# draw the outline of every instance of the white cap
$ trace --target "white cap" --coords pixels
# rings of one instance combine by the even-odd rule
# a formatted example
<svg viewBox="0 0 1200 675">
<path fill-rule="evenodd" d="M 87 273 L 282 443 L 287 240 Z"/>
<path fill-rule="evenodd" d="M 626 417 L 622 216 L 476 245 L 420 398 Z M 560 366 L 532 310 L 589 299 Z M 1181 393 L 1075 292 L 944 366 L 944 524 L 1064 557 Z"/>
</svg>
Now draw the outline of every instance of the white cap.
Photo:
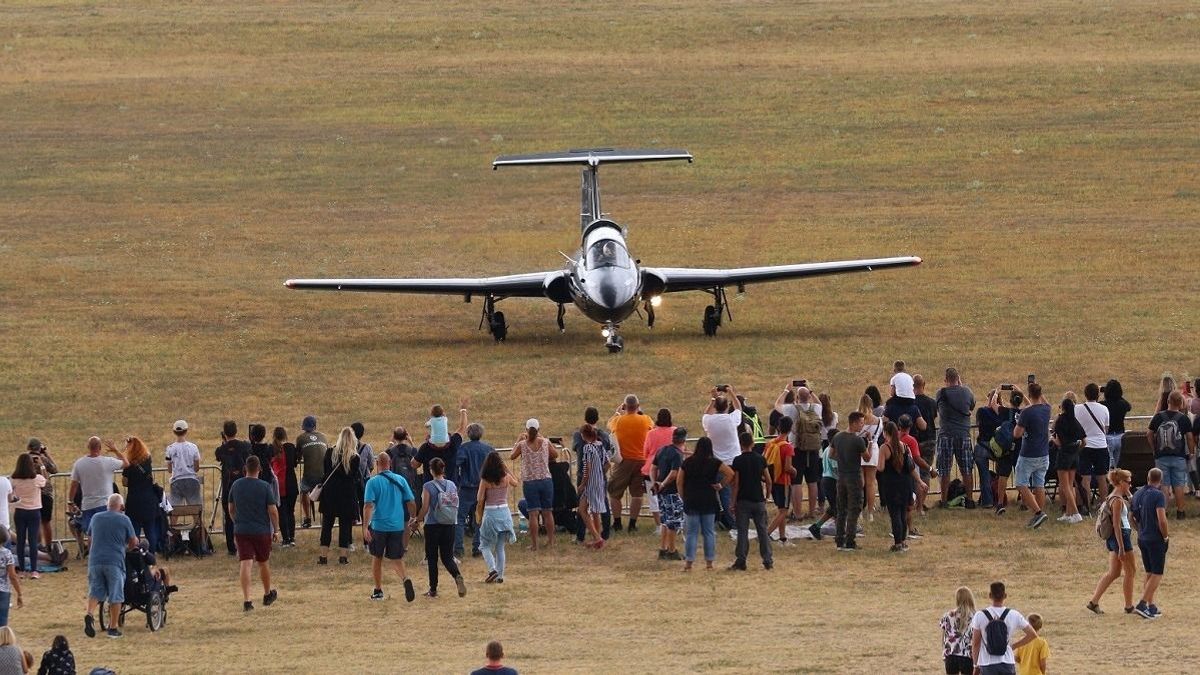
<svg viewBox="0 0 1200 675">
<path fill-rule="evenodd" d="M 540 429 L 540 425 L 539 421 L 535 418 L 530 418 L 525 425 L 527 429 L 533 429 L 537 430 Z"/>
<path fill-rule="evenodd" d="M 176 421 L 173 426 L 174 432 L 186 432 L 189 428 L 188 423 L 184 420 L 181 419 Z"/>
</svg>

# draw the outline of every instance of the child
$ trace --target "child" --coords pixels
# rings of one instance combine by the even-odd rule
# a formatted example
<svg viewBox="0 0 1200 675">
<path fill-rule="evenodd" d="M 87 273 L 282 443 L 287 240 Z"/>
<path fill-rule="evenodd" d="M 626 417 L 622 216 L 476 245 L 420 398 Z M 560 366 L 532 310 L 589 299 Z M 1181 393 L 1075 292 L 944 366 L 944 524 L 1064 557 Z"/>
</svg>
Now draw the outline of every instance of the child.
<svg viewBox="0 0 1200 675">
<path fill-rule="evenodd" d="M 837 462 L 836 458 L 832 455 L 833 449 L 831 444 L 827 444 L 820 452 L 822 467 L 821 491 L 827 503 L 827 507 L 823 515 L 807 529 L 815 540 L 822 540 L 822 526 L 827 522 L 836 519 Z"/>
<path fill-rule="evenodd" d="M 41 675 L 59 675 L 76 672 L 75 661 L 67 640 L 64 635 L 58 635 L 54 639 L 50 650 L 44 652 L 38 672 Z"/>
<path fill-rule="evenodd" d="M 445 445 L 449 443 L 448 422 L 443 409 L 440 405 L 434 405 L 431 410 L 431 418 L 424 424 L 430 431 L 430 442 L 435 445 Z"/>
<path fill-rule="evenodd" d="M 1018 675 L 1045 675 L 1050 651 L 1046 639 L 1040 635 L 1042 629 L 1043 621 L 1040 614 L 1033 613 L 1027 617 L 1029 624 L 1039 633 L 1039 637 L 1014 651 L 1018 667 Z"/>
</svg>

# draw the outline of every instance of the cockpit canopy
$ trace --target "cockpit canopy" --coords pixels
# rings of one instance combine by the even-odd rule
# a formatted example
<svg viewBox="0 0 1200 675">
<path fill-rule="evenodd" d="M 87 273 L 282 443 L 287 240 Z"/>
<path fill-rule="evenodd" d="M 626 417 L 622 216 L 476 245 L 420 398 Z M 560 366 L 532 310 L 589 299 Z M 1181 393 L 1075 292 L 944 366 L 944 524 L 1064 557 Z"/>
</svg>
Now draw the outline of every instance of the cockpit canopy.
<svg viewBox="0 0 1200 675">
<path fill-rule="evenodd" d="M 587 269 L 595 269 L 605 267 L 631 268 L 631 262 L 628 252 L 622 243 L 616 240 L 608 239 L 603 239 L 596 242 L 588 249 L 587 258 Z"/>
</svg>

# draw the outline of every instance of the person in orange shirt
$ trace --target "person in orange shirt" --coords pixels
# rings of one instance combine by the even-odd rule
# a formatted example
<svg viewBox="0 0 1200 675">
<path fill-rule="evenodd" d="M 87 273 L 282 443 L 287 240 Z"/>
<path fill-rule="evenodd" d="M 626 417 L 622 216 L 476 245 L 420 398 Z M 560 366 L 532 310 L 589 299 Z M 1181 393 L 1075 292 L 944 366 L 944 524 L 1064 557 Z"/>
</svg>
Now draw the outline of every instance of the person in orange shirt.
<svg viewBox="0 0 1200 675">
<path fill-rule="evenodd" d="M 619 449 L 620 462 L 615 465 L 609 477 L 609 492 L 610 504 L 613 515 L 613 531 L 621 531 L 621 499 L 627 490 L 630 496 L 630 515 L 629 532 L 635 532 L 637 517 L 640 511 L 645 488 L 642 478 L 642 470 L 645 460 L 645 440 L 654 425 L 649 417 L 641 413 L 639 399 L 630 393 L 607 424 Z"/>
</svg>

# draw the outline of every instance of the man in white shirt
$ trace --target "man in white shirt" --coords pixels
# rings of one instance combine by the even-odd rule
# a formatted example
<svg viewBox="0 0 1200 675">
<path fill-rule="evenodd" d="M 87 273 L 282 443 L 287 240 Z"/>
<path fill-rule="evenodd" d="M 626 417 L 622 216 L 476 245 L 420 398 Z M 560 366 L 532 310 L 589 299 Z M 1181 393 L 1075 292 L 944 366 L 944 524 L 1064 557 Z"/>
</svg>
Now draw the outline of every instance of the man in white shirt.
<svg viewBox="0 0 1200 675">
<path fill-rule="evenodd" d="M 113 494 L 114 474 L 129 466 L 128 461 L 124 453 L 116 448 L 111 440 L 102 441 L 99 437 L 94 436 L 88 439 L 86 456 L 79 459 L 72 465 L 69 501 L 73 503 L 76 495 L 81 494 L 81 530 L 87 532 L 93 515 L 106 511 L 108 505 L 108 498 Z M 101 457 L 102 447 L 106 448 L 115 457 Z"/>
<path fill-rule="evenodd" d="M 1107 442 L 1107 432 L 1110 420 L 1110 410 L 1098 401 L 1100 392 L 1098 384 L 1090 383 L 1084 388 L 1085 402 L 1075 406 L 1075 417 L 1087 435 L 1084 446 L 1080 453 L 1078 475 L 1084 479 L 1085 497 L 1090 494 L 1088 476 L 1098 476 L 1100 503 L 1108 496 L 1108 483 L 1106 477 L 1109 469 L 1110 459 Z M 1083 507 L 1088 508 L 1086 502 Z"/>
<path fill-rule="evenodd" d="M 174 423 L 173 430 L 176 440 L 166 448 L 165 455 L 167 468 L 170 473 L 170 498 L 172 506 L 202 505 L 201 483 L 199 473 L 201 461 L 200 451 L 196 445 L 185 439 L 190 428 L 186 420 L 179 420 Z"/>
<path fill-rule="evenodd" d="M 9 507 L 12 501 L 12 485 L 8 477 L 0 476 L 0 524 L 6 532 L 10 530 L 10 511 Z"/>
<path fill-rule="evenodd" d="M 989 596 L 992 605 L 977 612 L 971 621 L 972 637 L 972 660 L 979 675 L 1017 675 L 1014 650 L 1036 639 L 1038 634 L 1019 611 L 1003 606 L 1007 595 L 1004 582 L 993 582 L 990 586 Z M 1005 625 L 1005 651 L 1001 654 L 991 653 L 999 649 L 988 649 L 987 626 L 993 620 L 1002 621 Z M 1024 631 L 1024 636 L 1015 642 L 1011 639 L 1020 631 Z"/>
<path fill-rule="evenodd" d="M 904 361 L 898 360 L 894 362 L 894 374 L 890 381 L 890 394 L 896 398 L 907 399 L 915 404 L 916 397 L 913 377 L 906 372 L 906 365 Z"/>
<path fill-rule="evenodd" d="M 722 389 L 714 388 L 710 391 L 710 401 L 702 416 L 702 426 L 706 436 L 713 442 L 713 455 L 728 467 L 741 452 L 738 436 L 742 417 L 740 402 L 732 385 L 725 385 Z M 731 492 L 729 487 L 725 485 L 720 491 L 722 510 L 719 521 L 727 529 L 733 529 L 735 523 L 730 511 Z"/>
</svg>

